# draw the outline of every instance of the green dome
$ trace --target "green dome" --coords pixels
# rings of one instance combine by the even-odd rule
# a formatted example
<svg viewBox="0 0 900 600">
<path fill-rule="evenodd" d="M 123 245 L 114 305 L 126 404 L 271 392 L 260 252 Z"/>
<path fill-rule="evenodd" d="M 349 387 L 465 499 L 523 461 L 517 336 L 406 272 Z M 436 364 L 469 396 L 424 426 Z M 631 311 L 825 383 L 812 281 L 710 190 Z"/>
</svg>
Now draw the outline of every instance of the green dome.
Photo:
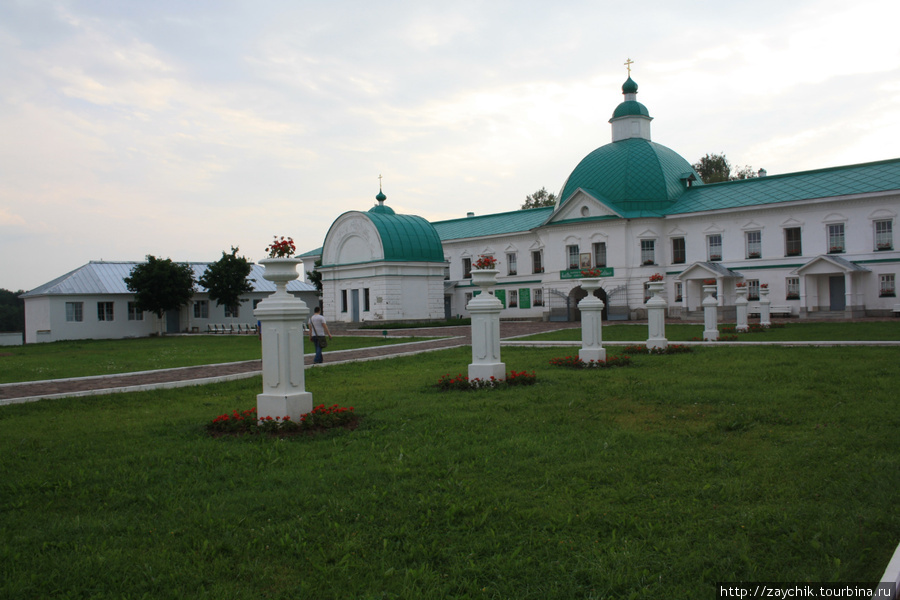
<svg viewBox="0 0 900 600">
<path fill-rule="evenodd" d="M 686 189 L 685 179 L 693 173 L 700 185 L 699 178 L 688 161 L 669 148 L 642 138 L 630 138 L 605 145 L 588 154 L 573 170 L 564 185 L 559 200 L 561 206 L 580 188 L 602 201 L 608 203 L 623 213 L 631 213 L 635 211 L 656 211 L 666 208 L 678 199 Z"/>
<path fill-rule="evenodd" d="M 378 231 L 384 251 L 384 261 L 409 261 L 444 262 L 444 256 L 442 244 L 436 230 L 428 221 L 421 217 L 413 215 L 396 215 L 392 209 L 385 206 L 374 207 L 366 214 Z"/>
<path fill-rule="evenodd" d="M 636 94 L 638 90 L 638 86 L 634 80 L 629 76 L 625 83 L 623 84 L 622 89 L 623 94 Z"/>
<path fill-rule="evenodd" d="M 639 102 L 631 100 L 633 101 L 624 101 L 618 105 L 613 114 L 612 118 L 614 119 L 627 116 L 640 116 L 649 117 L 649 111 L 644 105 Z"/>
</svg>

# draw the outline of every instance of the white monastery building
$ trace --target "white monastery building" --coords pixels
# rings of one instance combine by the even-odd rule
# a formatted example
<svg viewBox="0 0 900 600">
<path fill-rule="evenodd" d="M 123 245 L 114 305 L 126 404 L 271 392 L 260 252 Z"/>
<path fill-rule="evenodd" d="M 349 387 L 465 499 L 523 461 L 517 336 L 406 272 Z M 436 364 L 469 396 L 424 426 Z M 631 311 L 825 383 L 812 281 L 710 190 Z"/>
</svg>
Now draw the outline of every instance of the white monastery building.
<svg viewBox="0 0 900 600">
<path fill-rule="evenodd" d="M 618 320 L 644 318 L 649 276 L 663 274 L 669 318 L 702 319 L 701 284 L 715 279 L 720 317 L 734 319 L 735 283 L 744 282 L 749 290 L 750 314 L 757 310 L 760 286 L 768 287 L 773 314 L 803 318 L 890 315 L 896 304 L 896 276 L 900 259 L 892 234 L 900 204 L 900 159 L 771 176 L 760 170 L 759 177 L 705 185 L 686 159 L 651 139 L 651 115 L 636 99 L 638 86 L 629 76 L 622 88 L 624 99 L 611 114 L 612 141 L 587 154 L 563 183 L 555 206 L 428 223 L 422 217 L 395 214 L 379 190 L 377 205 L 365 212 L 352 211 L 339 216 L 327 234 L 322 248 L 302 255 L 310 271 L 318 258 L 322 261 L 324 311 L 329 319 L 348 322 L 423 320 L 467 315 L 466 306 L 476 289 L 471 283 L 471 266 L 483 254 L 496 258 L 500 272 L 495 294 L 505 304 L 501 319 L 578 320 L 577 301 L 586 295 L 578 280 L 586 276 L 601 276 L 602 288 L 595 293 L 606 303 L 604 318 Z"/>
</svg>

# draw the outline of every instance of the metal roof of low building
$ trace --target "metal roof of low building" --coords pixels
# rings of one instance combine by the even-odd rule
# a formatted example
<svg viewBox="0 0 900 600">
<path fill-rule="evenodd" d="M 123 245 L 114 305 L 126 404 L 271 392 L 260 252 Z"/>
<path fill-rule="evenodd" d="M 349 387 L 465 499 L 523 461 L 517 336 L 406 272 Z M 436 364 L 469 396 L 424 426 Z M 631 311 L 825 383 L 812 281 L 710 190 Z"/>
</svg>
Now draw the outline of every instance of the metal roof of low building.
<svg viewBox="0 0 900 600">
<path fill-rule="evenodd" d="M 22 298 L 50 295 L 90 295 L 131 294 L 124 281 L 139 262 L 121 262 L 92 261 L 22 295 Z M 276 292 L 275 284 L 263 278 L 264 267 L 253 263 L 249 277 L 255 292 Z M 316 292 L 315 286 L 304 281 L 294 280 L 287 285 L 288 292 Z M 211 263 L 187 262 L 192 269 L 196 280 L 200 278 Z M 196 283 L 196 290 L 201 293 L 206 293 L 206 289 Z"/>
<path fill-rule="evenodd" d="M 415 215 L 402 215 L 396 214 L 388 207 L 384 207 L 391 212 L 372 210 L 364 214 L 370 219 L 380 235 L 386 261 L 405 261 L 444 262 L 444 256 L 440 238 L 433 225 L 423 218 Z"/>
<path fill-rule="evenodd" d="M 432 223 L 442 241 L 524 232 L 529 231 L 543 224 L 553 211 L 554 207 L 543 207 L 539 208 L 528 209 L 442 221 Z"/>
</svg>

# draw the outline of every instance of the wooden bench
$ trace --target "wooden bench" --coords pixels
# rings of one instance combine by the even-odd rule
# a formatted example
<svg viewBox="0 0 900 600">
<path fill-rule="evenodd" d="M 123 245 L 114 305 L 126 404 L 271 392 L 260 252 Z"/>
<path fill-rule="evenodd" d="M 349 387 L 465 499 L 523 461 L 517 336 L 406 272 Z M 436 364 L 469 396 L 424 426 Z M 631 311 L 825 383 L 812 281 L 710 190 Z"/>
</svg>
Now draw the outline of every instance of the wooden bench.
<svg viewBox="0 0 900 600">
<path fill-rule="evenodd" d="M 787 306 L 770 306 L 770 316 L 777 316 L 788 317 L 792 316 L 792 311 L 791 307 Z"/>
</svg>

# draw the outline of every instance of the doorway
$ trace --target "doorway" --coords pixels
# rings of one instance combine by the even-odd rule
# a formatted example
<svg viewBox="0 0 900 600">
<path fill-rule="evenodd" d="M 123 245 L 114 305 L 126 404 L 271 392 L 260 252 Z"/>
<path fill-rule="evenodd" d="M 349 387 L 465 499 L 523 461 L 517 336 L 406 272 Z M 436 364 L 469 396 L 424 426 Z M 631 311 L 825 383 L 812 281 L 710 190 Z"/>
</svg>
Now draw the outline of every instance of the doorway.
<svg viewBox="0 0 900 600">
<path fill-rule="evenodd" d="M 829 276 L 830 311 L 844 311 L 846 307 L 845 288 L 845 279 L 843 275 L 839 276 Z"/>
</svg>

